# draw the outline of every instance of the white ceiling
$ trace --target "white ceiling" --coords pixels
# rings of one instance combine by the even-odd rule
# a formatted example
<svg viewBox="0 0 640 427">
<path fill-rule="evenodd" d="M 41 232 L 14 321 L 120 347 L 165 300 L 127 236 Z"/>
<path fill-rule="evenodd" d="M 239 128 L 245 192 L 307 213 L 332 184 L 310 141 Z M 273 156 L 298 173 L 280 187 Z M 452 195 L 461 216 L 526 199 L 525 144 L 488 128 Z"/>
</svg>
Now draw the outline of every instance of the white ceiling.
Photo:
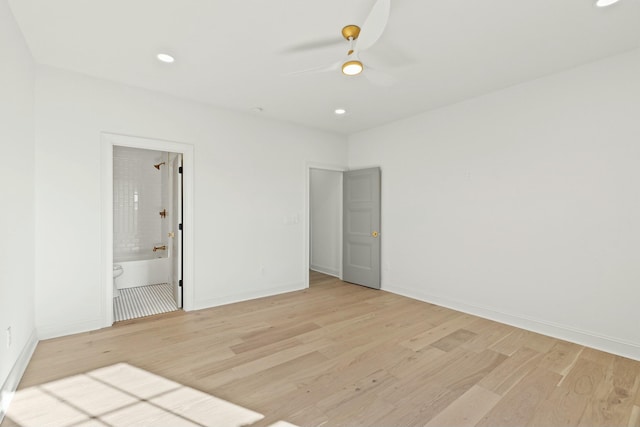
<svg viewBox="0 0 640 427">
<path fill-rule="evenodd" d="M 340 30 L 346 24 L 362 25 L 375 0 L 8 0 L 36 62 L 199 101 L 229 109 L 251 113 L 256 106 L 265 109 L 260 115 L 327 130 L 347 134 L 573 67 L 640 46 L 640 0 L 623 0 L 609 8 L 596 8 L 591 0 L 392 0 L 390 22 L 378 43 L 360 56 L 363 62 L 396 78 L 392 86 L 375 86 L 363 76 L 345 77 L 339 72 L 290 76 L 286 73 L 327 65 L 345 57 L 348 43 L 306 51 L 295 49 L 302 44 L 341 39 Z M 173 54 L 177 61 L 170 65 L 159 63 L 154 56 L 160 51 Z M 339 106 L 348 109 L 348 116 L 337 118 L 332 111 Z"/>
</svg>

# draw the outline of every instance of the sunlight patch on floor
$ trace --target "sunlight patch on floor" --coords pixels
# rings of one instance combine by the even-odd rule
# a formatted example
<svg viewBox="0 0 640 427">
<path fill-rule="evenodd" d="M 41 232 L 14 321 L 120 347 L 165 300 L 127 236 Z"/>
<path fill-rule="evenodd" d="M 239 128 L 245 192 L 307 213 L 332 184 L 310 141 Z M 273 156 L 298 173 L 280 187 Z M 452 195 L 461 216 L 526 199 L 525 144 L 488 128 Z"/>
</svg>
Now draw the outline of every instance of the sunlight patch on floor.
<svg viewBox="0 0 640 427">
<path fill-rule="evenodd" d="M 204 426 L 220 425 L 229 426 L 248 426 L 264 418 L 261 414 L 124 363 L 120 363 L 93 371 L 21 390 L 16 392 L 6 417 L 20 426 L 47 426 L 74 427 L 97 426 Z M 278 421 L 269 427 L 296 427 L 286 421 Z"/>
</svg>

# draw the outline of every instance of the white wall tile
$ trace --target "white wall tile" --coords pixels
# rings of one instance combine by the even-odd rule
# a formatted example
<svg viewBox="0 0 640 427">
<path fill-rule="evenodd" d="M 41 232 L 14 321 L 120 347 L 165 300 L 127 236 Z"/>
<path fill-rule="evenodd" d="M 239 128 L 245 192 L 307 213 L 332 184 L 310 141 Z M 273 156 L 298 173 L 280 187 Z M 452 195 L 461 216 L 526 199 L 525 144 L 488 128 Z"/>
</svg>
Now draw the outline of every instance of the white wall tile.
<svg viewBox="0 0 640 427">
<path fill-rule="evenodd" d="M 162 164 L 159 171 L 154 165 L 163 162 L 167 163 L 167 153 L 156 151 L 115 146 L 114 151 L 113 165 L 114 235 L 114 260 L 117 261 L 134 257 L 148 256 L 150 258 L 165 256 L 167 252 L 153 252 L 154 245 L 166 244 L 164 231 L 167 218 L 163 219 L 159 213 L 164 209 L 169 210 L 169 206 L 164 204 L 167 198 L 163 189 L 167 182 L 167 174 L 168 168 Z"/>
</svg>

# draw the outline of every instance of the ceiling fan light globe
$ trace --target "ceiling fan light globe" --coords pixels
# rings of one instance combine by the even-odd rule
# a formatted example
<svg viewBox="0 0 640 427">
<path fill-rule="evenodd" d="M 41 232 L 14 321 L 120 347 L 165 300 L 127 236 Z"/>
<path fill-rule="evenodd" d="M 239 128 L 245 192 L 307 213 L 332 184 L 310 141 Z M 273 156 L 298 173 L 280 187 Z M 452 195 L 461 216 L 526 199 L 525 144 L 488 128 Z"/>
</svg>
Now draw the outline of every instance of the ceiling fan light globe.
<svg viewBox="0 0 640 427">
<path fill-rule="evenodd" d="M 164 63 L 173 63 L 175 60 L 175 58 L 171 55 L 164 53 L 158 53 L 156 56 L 156 58 L 160 61 Z"/>
<path fill-rule="evenodd" d="M 342 66 L 342 70 L 343 74 L 347 75 L 352 76 L 360 74 L 363 70 L 363 65 L 360 61 L 354 60 L 353 61 L 349 61 L 345 62 Z"/>
</svg>

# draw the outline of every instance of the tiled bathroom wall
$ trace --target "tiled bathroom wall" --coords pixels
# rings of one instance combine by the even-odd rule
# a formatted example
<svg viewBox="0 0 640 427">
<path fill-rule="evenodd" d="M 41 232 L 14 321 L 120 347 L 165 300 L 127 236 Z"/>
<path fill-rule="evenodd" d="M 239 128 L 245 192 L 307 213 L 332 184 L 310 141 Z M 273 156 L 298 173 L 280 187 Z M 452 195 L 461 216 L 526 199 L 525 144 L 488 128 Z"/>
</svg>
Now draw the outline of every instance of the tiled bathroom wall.
<svg viewBox="0 0 640 427">
<path fill-rule="evenodd" d="M 161 251 L 153 252 L 153 246 L 166 244 L 165 234 L 167 218 L 162 220 L 159 212 L 170 207 L 163 205 L 166 197 L 163 193 L 163 183 L 166 187 L 167 164 L 161 165 L 159 171 L 153 165 L 168 161 L 168 153 L 125 147 L 115 146 L 113 156 L 113 202 L 114 262 L 119 261 L 163 257 L 167 256 L 167 251 Z"/>
</svg>

